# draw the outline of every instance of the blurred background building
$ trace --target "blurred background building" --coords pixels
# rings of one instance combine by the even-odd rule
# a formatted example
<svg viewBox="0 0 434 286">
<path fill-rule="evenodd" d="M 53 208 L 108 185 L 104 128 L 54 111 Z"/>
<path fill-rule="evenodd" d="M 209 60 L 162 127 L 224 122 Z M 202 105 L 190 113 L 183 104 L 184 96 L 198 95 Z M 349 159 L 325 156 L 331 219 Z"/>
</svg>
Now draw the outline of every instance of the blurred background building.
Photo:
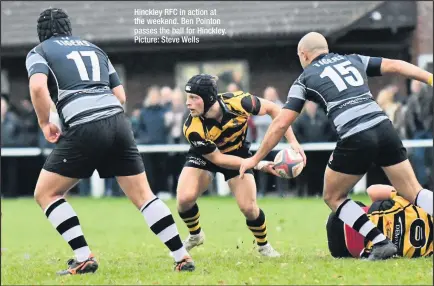
<svg viewBox="0 0 434 286">
<path fill-rule="evenodd" d="M 327 37 L 331 51 L 339 53 L 354 53 L 400 59 L 411 62 L 432 72 L 433 50 L 433 3 L 429 1 L 362 1 L 340 2 L 336 1 L 222 2 L 215 1 L 197 2 L 144 2 L 112 1 L 54 2 L 9 1 L 1 3 L 1 95 L 1 147 L 50 147 L 39 130 L 29 96 L 25 58 L 30 49 L 37 45 L 36 20 L 40 12 L 49 7 L 60 7 L 69 14 L 74 35 L 89 40 L 106 51 L 119 74 L 127 93 L 126 110 L 131 119 L 138 144 L 173 144 L 186 143 L 181 130 L 186 114 L 183 86 L 188 78 L 197 73 L 210 73 L 219 76 L 219 92 L 242 90 L 283 104 L 290 85 L 302 71 L 297 55 L 297 43 L 304 34 L 311 31 L 321 32 Z M 212 17 L 222 20 L 219 27 L 228 30 L 228 36 L 196 35 L 201 39 L 199 44 L 138 44 L 133 41 L 135 28 L 148 28 L 134 25 L 134 9 L 162 9 L 167 8 L 198 9 L 216 9 L 217 15 Z M 386 76 L 369 80 L 372 92 L 392 120 L 403 139 L 432 139 L 432 89 L 423 84 L 414 83 L 402 78 Z M 258 191 L 262 194 L 276 192 L 280 194 L 317 195 L 321 193 L 323 171 L 331 151 L 313 151 L 308 153 L 309 165 L 300 177 L 292 181 L 284 181 L 258 175 Z M 2 196 L 31 195 L 45 157 L 26 157 L 2 156 L 1 169 Z M 151 185 L 155 192 L 175 193 L 177 178 L 183 164 L 183 154 L 167 151 L 160 153 L 147 153 L 143 155 Z M 335 142 L 335 133 L 325 120 L 325 113 L 313 104 L 308 104 L 294 127 L 301 142 Z M 432 148 L 408 149 L 420 183 L 432 188 Z M 270 121 L 253 117 L 249 122 L 249 139 L 259 143 Z M 386 181 L 384 175 L 375 165 L 368 178 L 368 184 Z M 106 180 L 106 195 L 121 194 L 115 180 Z M 75 191 L 84 195 L 89 193 L 89 182 L 84 180 Z"/>
</svg>

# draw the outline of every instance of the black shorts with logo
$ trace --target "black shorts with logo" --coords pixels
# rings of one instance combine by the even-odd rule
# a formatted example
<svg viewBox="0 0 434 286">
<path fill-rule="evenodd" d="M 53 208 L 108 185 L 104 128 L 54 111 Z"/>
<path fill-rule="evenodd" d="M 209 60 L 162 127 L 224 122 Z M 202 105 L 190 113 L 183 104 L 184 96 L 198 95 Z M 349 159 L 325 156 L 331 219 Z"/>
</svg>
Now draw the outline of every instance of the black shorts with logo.
<svg viewBox="0 0 434 286">
<path fill-rule="evenodd" d="M 100 120 L 82 124 L 69 128 L 60 138 L 52 152 L 47 159 L 42 169 L 72 178 L 89 178 L 96 169 L 101 178 L 108 178 L 118 176 L 127 176 L 140 174 L 145 170 L 143 162 L 137 148 L 130 122 L 124 112 Z"/>
<path fill-rule="evenodd" d="M 210 172 L 214 173 L 218 172 L 224 175 L 226 181 L 227 181 L 239 175 L 239 170 L 235 170 L 227 169 L 220 167 L 214 164 L 205 158 L 201 155 L 191 149 L 190 149 L 186 156 L 186 162 L 183 167 L 191 167 L 209 171 Z M 243 158 L 248 158 L 252 156 L 251 152 L 247 148 L 242 148 L 237 150 L 226 153 L 224 154 L 237 156 Z M 253 171 L 249 169 L 245 173 L 253 174 Z"/>
<path fill-rule="evenodd" d="M 407 159 L 407 153 L 398 134 L 392 124 L 390 120 L 385 120 L 374 127 L 338 141 L 335 149 L 330 158 L 328 165 L 332 170 L 346 174 L 359 175 L 365 174 L 369 169 L 373 163 L 381 167 L 385 167 L 397 164 Z"/>
</svg>

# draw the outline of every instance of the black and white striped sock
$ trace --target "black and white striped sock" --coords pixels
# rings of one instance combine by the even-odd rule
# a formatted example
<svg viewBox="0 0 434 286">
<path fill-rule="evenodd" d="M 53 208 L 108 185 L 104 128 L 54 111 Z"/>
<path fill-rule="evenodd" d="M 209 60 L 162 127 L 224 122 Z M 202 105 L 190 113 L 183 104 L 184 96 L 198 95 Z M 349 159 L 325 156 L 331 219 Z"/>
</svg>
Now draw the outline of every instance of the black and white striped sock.
<svg viewBox="0 0 434 286">
<path fill-rule="evenodd" d="M 433 192 L 427 189 L 422 189 L 418 194 L 416 197 L 415 201 L 415 205 L 416 205 L 424 210 L 430 215 L 432 216 L 433 214 Z"/>
<path fill-rule="evenodd" d="M 48 219 L 54 227 L 70 246 L 74 252 L 76 257 L 77 261 L 82 262 L 89 258 L 91 252 L 84 237 L 77 215 L 69 203 L 63 198 L 59 198 L 53 202 L 45 209 L 45 213 Z"/>
<path fill-rule="evenodd" d="M 374 244 L 385 240 L 386 238 L 376 226 L 371 222 L 366 214 L 360 206 L 356 204 L 353 200 L 347 199 L 339 206 L 335 214 L 345 223 L 361 234 L 369 240 Z"/>
<path fill-rule="evenodd" d="M 176 262 L 182 261 L 182 260 L 188 253 L 184 247 L 178 232 L 177 228 L 170 210 L 165 203 L 156 197 L 155 197 L 150 200 L 144 204 L 144 205 L 140 210 L 144 217 L 147 223 L 150 228 L 169 249 L 171 251 Z"/>
</svg>

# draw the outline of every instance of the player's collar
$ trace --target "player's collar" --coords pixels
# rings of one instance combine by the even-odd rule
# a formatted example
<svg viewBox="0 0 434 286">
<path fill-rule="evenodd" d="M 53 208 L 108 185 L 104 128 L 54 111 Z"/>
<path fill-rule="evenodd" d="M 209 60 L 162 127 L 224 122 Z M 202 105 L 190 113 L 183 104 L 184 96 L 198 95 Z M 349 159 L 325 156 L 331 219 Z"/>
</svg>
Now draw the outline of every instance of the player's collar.
<svg viewBox="0 0 434 286">
<path fill-rule="evenodd" d="M 329 54 L 327 53 L 323 53 L 319 55 L 311 61 L 311 64 L 316 61 L 320 60 L 321 59 L 325 56 Z"/>
</svg>

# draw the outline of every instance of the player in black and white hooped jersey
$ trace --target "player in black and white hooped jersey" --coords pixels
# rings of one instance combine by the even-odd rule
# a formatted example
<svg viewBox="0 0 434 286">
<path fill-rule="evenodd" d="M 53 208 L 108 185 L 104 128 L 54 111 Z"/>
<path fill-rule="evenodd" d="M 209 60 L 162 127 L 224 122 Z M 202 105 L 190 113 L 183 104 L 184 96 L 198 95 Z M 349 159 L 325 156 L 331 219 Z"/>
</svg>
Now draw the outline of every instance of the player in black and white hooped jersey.
<svg viewBox="0 0 434 286">
<path fill-rule="evenodd" d="M 258 151 L 253 157 L 243 160 L 240 174 L 253 167 L 261 160 L 277 145 L 283 134 L 299 115 L 306 100 L 314 101 L 322 106 L 336 129 L 339 139 L 325 172 L 323 196 L 325 201 L 338 218 L 357 231 L 374 245 L 369 256 L 369 260 L 387 259 L 398 253 L 395 245 L 381 233 L 369 219 L 359 205 L 346 196 L 374 162 L 382 168 L 399 194 L 407 200 L 423 209 L 429 214 L 433 214 L 433 193 L 420 185 L 407 158 L 406 150 L 391 122 L 372 97 L 368 84 L 368 77 L 379 76 L 389 73 L 398 74 L 432 85 L 432 74 L 404 61 L 358 55 L 341 55 L 329 52 L 327 41 L 321 34 L 313 32 L 303 36 L 298 45 L 298 55 L 304 71 L 290 88 L 287 101 L 279 116 L 274 119 Z"/>
<path fill-rule="evenodd" d="M 81 178 L 89 178 L 96 169 L 101 178 L 116 177 L 121 188 L 140 211 L 151 229 L 170 250 L 176 262 L 175 271 L 193 271 L 195 267 L 193 261 L 183 245 L 173 218 L 169 208 L 153 194 L 148 183 L 143 162 L 136 145 L 130 123 L 122 107 L 126 100 L 124 89 L 114 68 L 105 52 L 101 49 L 88 41 L 72 36 L 70 20 L 62 9 L 51 8 L 42 12 L 38 18 L 37 33 L 41 43 L 30 51 L 26 60 L 31 98 L 37 114 L 39 124 L 47 141 L 57 144 L 47 159 L 42 169 L 35 188 L 35 199 L 45 213 L 48 219 L 73 250 L 76 258 L 68 260 L 68 268 L 57 273 L 61 275 L 79 274 L 97 271 L 98 265 L 84 237 L 77 215 L 64 196 Z M 49 122 L 50 106 L 55 102 L 61 123 L 61 129 L 56 124 Z"/>
</svg>

